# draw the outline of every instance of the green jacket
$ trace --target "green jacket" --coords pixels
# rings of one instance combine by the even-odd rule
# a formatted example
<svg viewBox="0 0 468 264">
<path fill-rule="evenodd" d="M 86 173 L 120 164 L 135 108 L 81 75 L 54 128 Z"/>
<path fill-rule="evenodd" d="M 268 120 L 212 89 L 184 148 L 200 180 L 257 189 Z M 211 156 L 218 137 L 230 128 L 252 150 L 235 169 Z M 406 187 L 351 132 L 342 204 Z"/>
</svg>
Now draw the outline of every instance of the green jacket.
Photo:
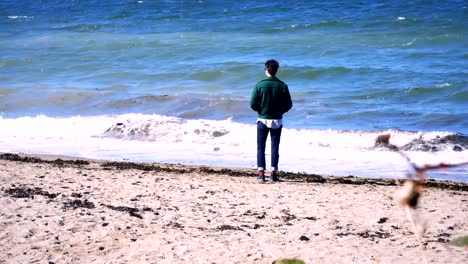
<svg viewBox="0 0 468 264">
<path fill-rule="evenodd" d="M 292 102 L 288 87 L 287 85 L 276 77 L 269 77 L 257 83 L 255 88 L 253 89 L 252 94 L 250 101 L 250 107 L 258 113 L 258 118 L 269 119 L 281 119 L 284 113 L 288 112 L 292 107 Z"/>
</svg>

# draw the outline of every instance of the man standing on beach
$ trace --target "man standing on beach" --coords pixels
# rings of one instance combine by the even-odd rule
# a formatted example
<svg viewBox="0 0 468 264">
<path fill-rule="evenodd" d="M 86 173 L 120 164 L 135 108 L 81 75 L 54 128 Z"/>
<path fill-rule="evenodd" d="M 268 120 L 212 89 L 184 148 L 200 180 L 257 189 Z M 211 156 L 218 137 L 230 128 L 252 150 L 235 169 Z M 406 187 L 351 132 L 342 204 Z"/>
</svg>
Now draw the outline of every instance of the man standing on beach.
<svg viewBox="0 0 468 264">
<path fill-rule="evenodd" d="M 267 78 L 258 82 L 252 92 L 250 103 L 251 108 L 258 113 L 257 126 L 257 158 L 258 176 L 257 180 L 260 184 L 265 182 L 265 176 L 264 172 L 266 167 L 265 156 L 266 141 L 269 133 L 271 133 L 271 174 L 270 179 L 273 183 L 279 181 L 278 174 L 279 148 L 282 126 L 282 115 L 292 108 L 292 101 L 287 84 L 277 78 L 276 74 L 280 65 L 276 60 L 272 59 L 265 62 L 265 73 Z"/>
</svg>

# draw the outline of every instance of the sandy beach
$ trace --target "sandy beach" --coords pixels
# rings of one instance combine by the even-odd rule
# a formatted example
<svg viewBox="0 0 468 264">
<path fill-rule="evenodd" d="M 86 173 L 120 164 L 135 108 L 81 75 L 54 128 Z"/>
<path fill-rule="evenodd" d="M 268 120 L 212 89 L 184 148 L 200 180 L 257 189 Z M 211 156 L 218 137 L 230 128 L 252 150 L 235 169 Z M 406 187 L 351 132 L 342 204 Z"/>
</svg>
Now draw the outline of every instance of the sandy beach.
<svg viewBox="0 0 468 264">
<path fill-rule="evenodd" d="M 424 249 L 420 247 L 403 208 L 396 204 L 394 194 L 398 187 L 392 180 L 323 177 L 316 175 L 282 174 L 284 181 L 280 183 L 256 184 L 254 171 L 225 168 L 192 167 L 179 165 L 130 163 L 83 160 L 60 157 L 19 156 L 12 154 L 1 154 L 0 162 L 0 263 L 269 263 L 282 258 L 297 258 L 309 263 L 425 263 L 468 263 L 468 249 L 452 245 L 450 241 L 458 237 L 468 235 L 468 185 L 463 183 L 430 182 L 424 190 L 416 213 L 426 229 L 422 241 Z"/>
</svg>

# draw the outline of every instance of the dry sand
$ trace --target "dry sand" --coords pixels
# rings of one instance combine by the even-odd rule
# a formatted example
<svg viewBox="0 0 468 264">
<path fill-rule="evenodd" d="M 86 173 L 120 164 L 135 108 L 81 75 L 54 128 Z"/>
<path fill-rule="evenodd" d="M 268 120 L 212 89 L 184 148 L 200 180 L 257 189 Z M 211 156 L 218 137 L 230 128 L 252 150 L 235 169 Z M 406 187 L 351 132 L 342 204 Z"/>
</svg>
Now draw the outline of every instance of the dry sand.
<svg viewBox="0 0 468 264">
<path fill-rule="evenodd" d="M 143 164 L 107 163 L 100 161 L 60 161 L 44 157 L 40 160 L 3 154 L 0 160 L 0 263 L 269 263 L 280 258 L 298 258 L 310 263 L 424 263 L 424 259 L 404 210 L 396 205 L 393 195 L 398 188 L 387 181 L 355 181 L 351 179 L 332 180 L 328 178 L 323 183 L 305 182 L 306 176 L 297 175 L 284 182 L 272 184 L 256 184 L 254 171 Z M 468 189 L 466 184 L 455 184 L 451 190 L 431 187 L 425 189 L 417 212 L 428 227 L 423 242 L 428 263 L 468 263 L 468 249 L 450 245 L 449 240 L 468 234 Z"/>
</svg>

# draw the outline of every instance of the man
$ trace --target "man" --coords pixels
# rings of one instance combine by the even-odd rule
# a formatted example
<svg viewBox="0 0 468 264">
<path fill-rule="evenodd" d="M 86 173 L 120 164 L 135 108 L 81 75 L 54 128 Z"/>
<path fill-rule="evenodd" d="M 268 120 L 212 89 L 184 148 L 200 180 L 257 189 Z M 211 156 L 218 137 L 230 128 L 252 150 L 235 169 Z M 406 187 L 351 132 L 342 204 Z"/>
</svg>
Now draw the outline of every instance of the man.
<svg viewBox="0 0 468 264">
<path fill-rule="evenodd" d="M 278 79 L 276 75 L 280 64 L 276 60 L 272 59 L 265 62 L 265 73 L 267 78 L 257 83 L 255 88 L 253 89 L 250 101 L 250 107 L 258 113 L 257 126 L 257 158 L 258 176 L 257 180 L 260 184 L 265 182 L 265 154 L 266 142 L 269 132 L 271 135 L 271 172 L 270 179 L 273 183 L 279 181 L 278 174 L 279 148 L 282 126 L 282 118 L 284 114 L 292 108 L 292 101 L 287 84 Z"/>
</svg>

